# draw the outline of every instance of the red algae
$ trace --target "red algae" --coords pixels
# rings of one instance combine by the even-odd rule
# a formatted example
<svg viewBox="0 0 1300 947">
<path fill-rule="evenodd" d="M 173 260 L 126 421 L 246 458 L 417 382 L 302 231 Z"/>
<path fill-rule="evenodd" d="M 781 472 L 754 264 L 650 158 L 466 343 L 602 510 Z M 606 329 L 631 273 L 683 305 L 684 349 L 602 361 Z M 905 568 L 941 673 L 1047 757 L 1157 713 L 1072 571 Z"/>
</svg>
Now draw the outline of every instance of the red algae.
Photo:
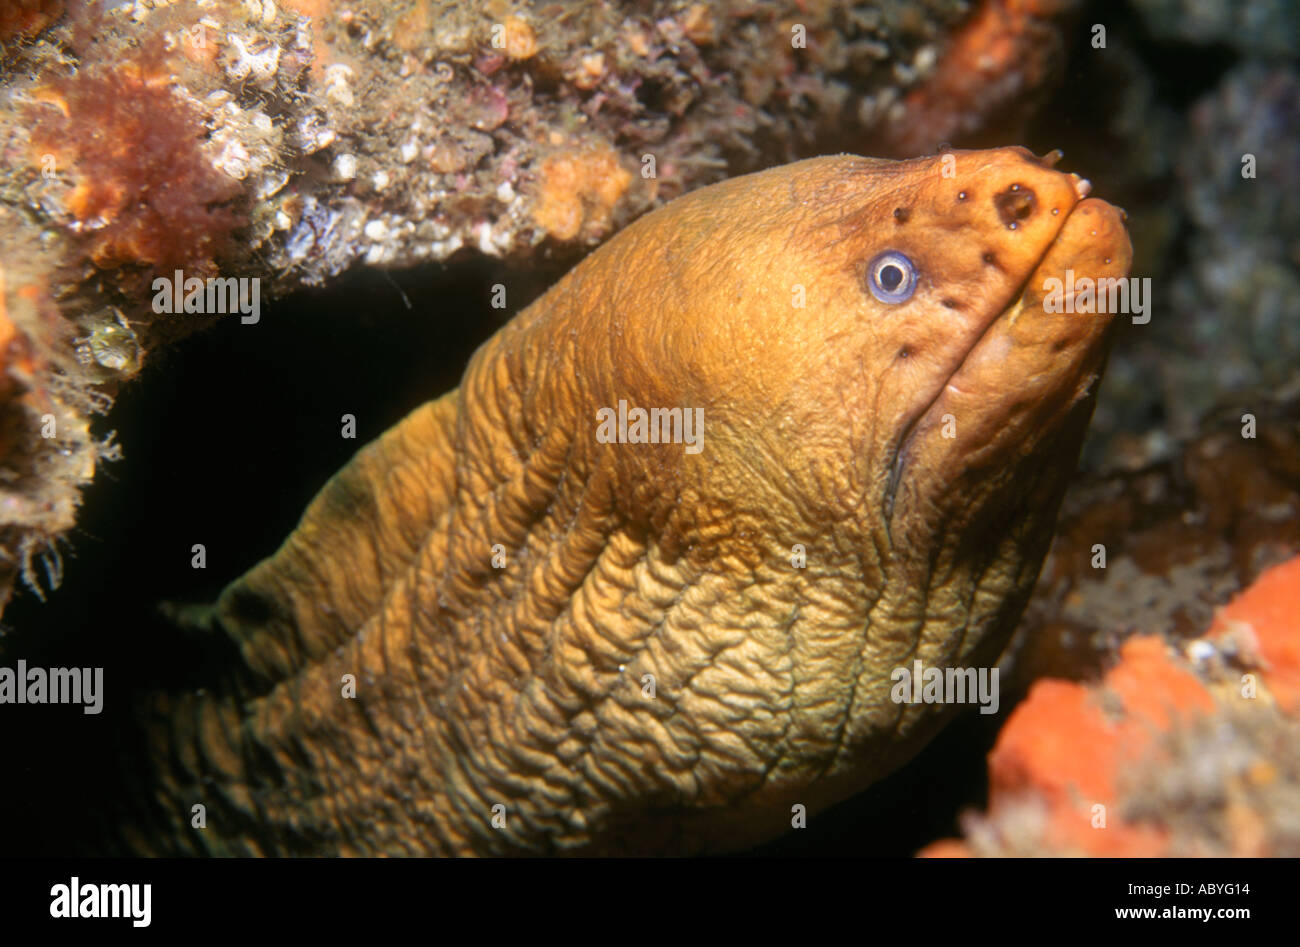
<svg viewBox="0 0 1300 947">
<path fill-rule="evenodd" d="M 56 80 L 41 89 L 32 141 L 34 162 L 52 154 L 57 165 L 69 168 L 76 183 L 63 202 L 91 260 L 102 269 L 122 265 L 142 265 L 151 273 L 185 267 L 200 274 L 215 272 L 215 258 L 227 251 L 242 216 L 227 203 L 238 193 L 234 181 L 216 171 L 201 150 L 205 132 L 198 109 L 173 92 L 169 75 L 156 56 L 144 51 L 138 61 L 84 70 L 69 78 Z"/>
<path fill-rule="evenodd" d="M 613 210 L 632 181 L 632 175 L 620 165 L 614 150 L 596 147 L 563 151 L 550 156 L 542 162 L 537 174 L 539 199 L 533 216 L 538 226 L 556 239 L 570 241 L 586 231 L 601 235 L 611 229 Z"/>
</svg>

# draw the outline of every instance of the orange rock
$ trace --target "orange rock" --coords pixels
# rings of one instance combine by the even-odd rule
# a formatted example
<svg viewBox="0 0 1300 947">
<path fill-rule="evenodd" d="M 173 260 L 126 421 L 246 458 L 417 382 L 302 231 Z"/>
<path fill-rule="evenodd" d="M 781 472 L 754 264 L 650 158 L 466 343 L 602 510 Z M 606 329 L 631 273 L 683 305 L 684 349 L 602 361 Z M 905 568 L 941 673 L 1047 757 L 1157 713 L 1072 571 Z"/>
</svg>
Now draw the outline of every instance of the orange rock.
<svg viewBox="0 0 1300 947">
<path fill-rule="evenodd" d="M 1120 699 L 1121 718 L 1108 720 L 1096 693 L 1086 685 L 1049 679 L 1036 682 L 1026 700 L 1010 716 L 989 759 L 991 787 L 995 793 L 1034 788 L 1059 801 L 1074 791 L 1097 800 L 1113 799 L 1118 764 L 1149 751 L 1149 745 L 1159 730 L 1168 729 L 1175 715 L 1213 711 L 1212 696 L 1194 675 L 1171 662 L 1160 638 L 1144 637 L 1128 641 L 1121 650 L 1121 662 L 1107 674 L 1102 686 Z"/>
<path fill-rule="evenodd" d="M 1098 856 L 1140 857 L 1162 855 L 1167 843 L 1166 833 L 1159 828 L 1122 822 L 1118 791 L 1123 770 L 1137 759 L 1151 755 L 1160 732 L 1170 727 L 1177 718 L 1214 710 L 1212 696 L 1193 674 L 1172 662 L 1161 639 L 1143 636 L 1124 644 L 1120 662 L 1106 676 L 1100 687 L 1049 679 L 1036 682 L 1025 701 L 1012 713 L 989 758 L 992 813 L 1006 803 L 1038 796 L 1047 804 L 1047 823 L 1043 840 L 1052 850 L 1081 852 Z M 1118 698 L 1112 708 L 1106 697 Z"/>
<path fill-rule="evenodd" d="M 330 5 L 329 0 L 280 0 L 281 5 L 305 17 L 322 17 L 329 11 Z"/>
<path fill-rule="evenodd" d="M 967 858 L 973 855 L 965 844 L 956 840 L 941 840 L 928 846 L 918 853 L 919 857 L 940 858 Z"/>
<path fill-rule="evenodd" d="M 597 236 L 610 226 L 613 210 L 631 183 L 633 176 L 619 164 L 617 153 L 606 147 L 592 147 L 581 150 L 562 152 L 543 160 L 538 173 L 538 191 L 533 216 L 539 227 L 558 240 L 572 240 L 585 231 Z"/>
<path fill-rule="evenodd" d="M 176 37 L 178 50 L 185 59 L 194 64 L 216 73 L 216 62 L 219 45 L 218 36 L 214 30 L 211 36 L 200 24 L 190 28 L 179 31 Z"/>
<path fill-rule="evenodd" d="M 683 30 L 688 37 L 698 45 L 705 46 L 711 45 L 717 41 L 718 28 L 712 10 L 704 3 L 695 3 L 685 10 L 682 20 Z"/>
<path fill-rule="evenodd" d="M 1128 640 L 1121 649 L 1121 661 L 1106 675 L 1104 686 L 1119 697 L 1129 718 L 1123 725 L 1126 742 L 1137 744 L 1143 742 L 1140 734 L 1169 728 L 1175 715 L 1213 711 L 1213 701 L 1207 689 L 1191 672 L 1175 664 L 1170 658 L 1162 638 L 1145 636 Z"/>
<path fill-rule="evenodd" d="M 66 324 L 59 317 L 43 281 L 15 279 L 0 264 L 0 461 L 7 461 L 17 432 L 14 413 L 8 409 L 17 403 L 38 414 L 49 409 L 48 382 L 51 376 L 49 366 L 41 353 L 67 340 L 59 334 Z M 34 343 L 31 333 L 34 318 L 54 329 L 39 343 Z M 8 598 L 8 578 L 0 581 L 0 609 Z"/>
<path fill-rule="evenodd" d="M 527 21 L 517 16 L 509 16 L 504 23 L 505 54 L 512 60 L 522 60 L 530 58 L 538 52 L 538 44 L 535 32 Z"/>
<path fill-rule="evenodd" d="M 16 328 L 8 316 L 6 302 L 6 289 L 4 268 L 0 265 L 0 404 L 7 401 L 14 384 L 9 375 L 10 347 L 17 333 Z"/>
<path fill-rule="evenodd" d="M 9 343 L 14 337 L 16 330 L 8 317 L 5 297 L 6 289 L 4 268 L 0 265 L 0 353 L 6 351 Z"/>
<path fill-rule="evenodd" d="M 1097 856 L 1147 857 L 1171 854 L 1171 833 L 1166 827 L 1123 820 L 1124 805 L 1133 798 L 1133 786 L 1124 784 L 1124 772 L 1135 763 L 1166 751 L 1163 734 L 1188 720 L 1222 706 L 1194 671 L 1174 659 L 1161 637 L 1145 636 L 1131 639 L 1120 649 L 1120 659 L 1099 684 L 1089 685 L 1052 679 L 1040 679 L 1007 721 L 989 758 L 990 798 L 988 813 L 975 821 L 981 827 L 972 841 L 944 840 L 921 851 L 925 857 L 952 857 L 991 849 L 1002 852 L 1080 853 Z M 1245 645 L 1243 657 L 1262 664 L 1265 684 L 1283 711 L 1294 712 L 1300 699 L 1300 565 L 1299 556 L 1268 571 L 1219 612 L 1210 633 Z M 1235 855 L 1269 855 L 1273 832 L 1265 815 L 1236 798 L 1224 804 Z M 1267 760 L 1256 760 L 1239 778 L 1252 787 L 1267 787 L 1281 779 L 1279 768 Z M 1184 835 L 1176 850 L 1185 854 L 1200 841 Z"/>
<path fill-rule="evenodd" d="M 212 271 L 215 257 L 225 250 L 242 217 L 228 202 L 238 194 L 238 184 L 215 169 L 203 149 L 205 132 L 199 109 L 177 92 L 160 43 L 141 51 L 137 60 L 119 63 L 113 68 L 85 69 L 75 75 L 50 81 L 34 98 L 43 105 L 33 109 L 30 161 L 43 167 L 50 162 L 72 179 L 73 186 L 61 197 L 73 226 L 85 235 L 84 246 L 87 257 L 103 270 L 125 264 L 151 265 L 164 272 L 177 268 Z"/>
<path fill-rule="evenodd" d="M 1112 759 L 1116 750 L 1118 730 L 1113 723 L 1108 722 L 1087 687 L 1080 684 L 1054 680 L 1037 681 L 1026 700 L 1010 715 L 989 758 L 991 795 L 1010 794 L 1029 789 L 1043 792 L 1055 803 L 1066 802 L 1074 795 L 1094 799 L 1111 799 L 1114 795 Z"/>
<path fill-rule="evenodd" d="M 1251 635 L 1262 663 L 1268 688 L 1283 711 L 1293 713 L 1300 709 L 1300 557 L 1296 557 L 1263 573 L 1256 582 L 1219 611 L 1210 631 L 1211 636 L 1221 636 L 1233 631 L 1245 631 Z"/>
</svg>

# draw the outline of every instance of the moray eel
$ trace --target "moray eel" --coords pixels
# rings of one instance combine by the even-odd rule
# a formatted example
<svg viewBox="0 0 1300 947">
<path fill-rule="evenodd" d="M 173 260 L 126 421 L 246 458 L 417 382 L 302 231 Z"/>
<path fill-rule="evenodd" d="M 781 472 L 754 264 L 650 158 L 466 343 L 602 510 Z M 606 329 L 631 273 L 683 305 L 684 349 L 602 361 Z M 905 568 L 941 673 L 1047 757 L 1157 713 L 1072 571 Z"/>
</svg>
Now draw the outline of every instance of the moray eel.
<svg viewBox="0 0 1300 947">
<path fill-rule="evenodd" d="M 692 853 L 744 848 L 789 830 L 795 805 L 812 814 L 878 780 L 920 749 L 955 708 L 890 700 L 893 668 L 991 665 L 1010 634 L 1040 567 L 1092 408 L 1111 316 L 1045 312 L 1047 278 L 1126 277 L 1131 253 L 1121 211 L 1088 195 L 1088 183 L 1017 147 L 891 162 L 844 155 L 811 159 L 719 183 L 684 196 L 627 227 L 487 341 L 472 358 L 459 388 L 418 409 L 359 454 L 325 486 L 281 549 L 226 589 L 210 614 L 211 627 L 232 637 L 246 666 L 240 686 L 167 702 L 153 728 L 156 797 L 168 821 L 143 847 L 228 854 L 345 854 Z M 625 409 L 680 408 L 703 421 L 698 444 L 612 442 L 597 432 L 621 401 Z M 193 828 L 194 805 L 205 806 L 206 827 Z"/>
</svg>

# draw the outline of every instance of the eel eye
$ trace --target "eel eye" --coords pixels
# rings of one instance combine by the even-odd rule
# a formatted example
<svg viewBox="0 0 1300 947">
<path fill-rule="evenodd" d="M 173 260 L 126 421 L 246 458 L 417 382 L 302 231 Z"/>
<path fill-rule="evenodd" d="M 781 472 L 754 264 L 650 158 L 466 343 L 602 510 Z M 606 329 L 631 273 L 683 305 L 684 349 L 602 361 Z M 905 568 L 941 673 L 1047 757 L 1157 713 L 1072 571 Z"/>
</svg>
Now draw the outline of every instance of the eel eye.
<svg viewBox="0 0 1300 947">
<path fill-rule="evenodd" d="M 890 250 L 880 254 L 871 261 L 868 267 L 868 286 L 875 299 L 887 304 L 896 304 L 904 302 L 912 296 L 917 282 L 917 271 L 911 260 L 901 252 Z"/>
</svg>

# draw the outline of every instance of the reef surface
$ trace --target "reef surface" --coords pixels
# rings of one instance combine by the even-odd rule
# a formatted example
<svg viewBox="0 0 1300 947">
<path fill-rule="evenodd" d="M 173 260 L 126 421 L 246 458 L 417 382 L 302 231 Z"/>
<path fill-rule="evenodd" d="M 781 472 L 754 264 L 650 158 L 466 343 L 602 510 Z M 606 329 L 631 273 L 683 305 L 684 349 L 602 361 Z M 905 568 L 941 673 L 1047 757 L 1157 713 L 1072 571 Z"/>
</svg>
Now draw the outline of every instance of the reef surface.
<svg viewBox="0 0 1300 947">
<path fill-rule="evenodd" d="M 0 607 L 17 576 L 36 594 L 58 583 L 62 548 L 85 485 L 119 448 L 88 430 L 120 388 L 164 347 L 214 320 L 210 314 L 158 315 L 155 278 L 258 280 L 261 302 L 300 287 L 327 285 L 351 267 L 393 268 L 482 254 L 524 264 L 542 254 L 571 260 L 647 210 L 703 184 L 848 142 L 874 154 L 912 154 L 993 123 L 1013 132 L 1041 92 L 1059 78 L 1060 26 L 1077 4 L 1063 1 L 968 4 L 959 0 L 890 0 L 877 4 L 704 0 L 688 3 L 396 0 L 140 0 L 132 3 L 25 0 L 0 18 L 0 255 L 5 270 L 0 315 L 7 436 L 0 446 L 6 476 L 0 508 Z"/>
</svg>

